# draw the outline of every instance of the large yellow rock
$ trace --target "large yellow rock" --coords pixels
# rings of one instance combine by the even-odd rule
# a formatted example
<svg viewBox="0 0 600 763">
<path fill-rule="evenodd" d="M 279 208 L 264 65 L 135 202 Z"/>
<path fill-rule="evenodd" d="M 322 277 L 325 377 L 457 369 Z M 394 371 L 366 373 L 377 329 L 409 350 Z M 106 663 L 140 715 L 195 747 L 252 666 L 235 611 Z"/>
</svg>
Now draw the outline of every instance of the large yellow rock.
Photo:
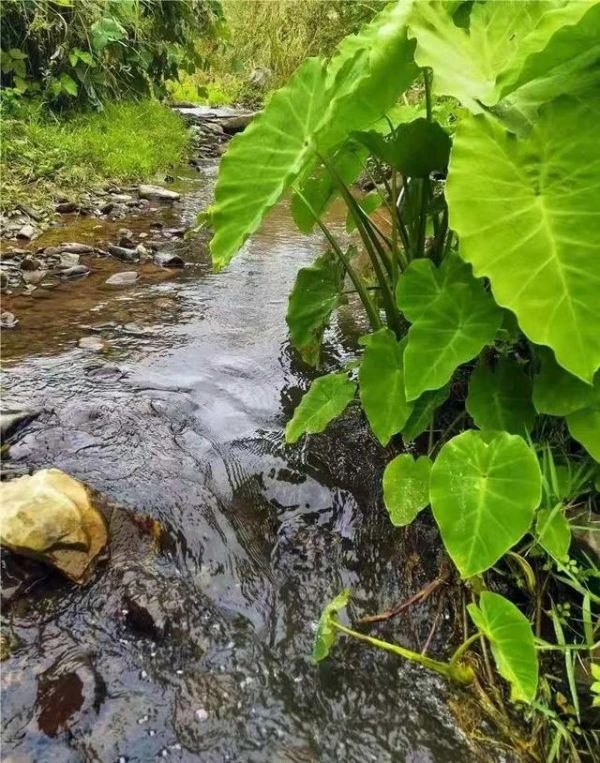
<svg viewBox="0 0 600 763">
<path fill-rule="evenodd" d="M 57 469 L 43 469 L 31 476 L 26 476 L 0 484 L 0 543 L 14 552 L 35 558 L 52 565 L 75 582 L 84 582 L 91 572 L 94 560 L 107 542 L 106 525 L 102 514 L 92 505 L 88 491 L 82 483 Z"/>
</svg>

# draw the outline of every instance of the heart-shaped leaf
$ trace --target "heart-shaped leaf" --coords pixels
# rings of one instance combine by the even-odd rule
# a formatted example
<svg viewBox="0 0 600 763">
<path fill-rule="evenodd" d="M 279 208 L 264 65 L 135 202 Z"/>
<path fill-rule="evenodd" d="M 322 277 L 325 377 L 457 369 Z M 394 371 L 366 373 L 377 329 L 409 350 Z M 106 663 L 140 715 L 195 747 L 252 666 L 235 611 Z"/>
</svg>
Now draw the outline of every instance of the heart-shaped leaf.
<svg viewBox="0 0 600 763">
<path fill-rule="evenodd" d="M 529 621 L 512 602 L 497 594 L 484 590 L 480 595 L 479 606 L 470 603 L 467 607 L 471 618 L 478 629 L 483 633 L 490 643 L 495 662 L 499 673 L 511 685 L 511 700 L 530 703 L 534 700 L 537 690 L 539 670 L 533 632 Z"/>
<path fill-rule="evenodd" d="M 332 420 L 341 414 L 353 398 L 356 391 L 356 386 L 345 373 L 334 373 L 315 379 L 295 410 L 292 419 L 288 422 L 285 432 L 286 442 L 294 443 L 305 433 L 315 433 L 322 432 Z"/>
<path fill-rule="evenodd" d="M 464 579 L 487 570 L 527 532 L 541 497 L 541 475 L 536 456 L 521 437 L 503 432 L 483 432 L 469 430 L 453 438 L 443 446 L 432 468 L 430 483 L 430 502 L 446 548 Z"/>
<path fill-rule="evenodd" d="M 554 508 L 543 509 L 539 509 L 536 514 L 536 540 L 547 552 L 551 556 L 558 561 L 563 562 L 567 561 L 571 538 L 571 531 L 569 523 L 564 514 L 561 504 L 557 504 Z"/>
<path fill-rule="evenodd" d="M 344 589 L 331 601 L 326 605 L 320 617 L 315 635 L 312 655 L 314 662 L 319 662 L 327 657 L 336 639 L 336 632 L 331 624 L 331 620 L 339 611 L 347 606 L 350 596 L 350 589 Z"/>
<path fill-rule="evenodd" d="M 383 477 L 383 486 L 384 502 L 393 525 L 400 527 L 410 524 L 420 511 L 429 504 L 429 481 L 432 464 L 431 460 L 424 455 L 416 459 L 410 454 L 403 454 L 396 457 L 386 466 Z"/>
</svg>

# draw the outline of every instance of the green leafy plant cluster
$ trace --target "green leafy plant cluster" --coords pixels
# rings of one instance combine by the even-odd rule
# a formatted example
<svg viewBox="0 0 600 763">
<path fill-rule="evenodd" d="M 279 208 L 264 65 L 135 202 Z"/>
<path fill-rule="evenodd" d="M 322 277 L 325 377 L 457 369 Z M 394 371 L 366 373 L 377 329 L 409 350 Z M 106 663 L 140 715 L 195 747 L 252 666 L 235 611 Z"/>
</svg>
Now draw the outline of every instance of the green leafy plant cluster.
<svg viewBox="0 0 600 763">
<path fill-rule="evenodd" d="M 210 249 L 217 270 L 227 264 L 286 190 L 291 190 L 293 216 L 301 231 L 322 230 L 328 251 L 300 271 L 290 297 L 287 318 L 292 343 L 306 363 L 317 367 L 326 328 L 350 288 L 362 305 L 371 331 L 363 337 L 360 361 L 314 381 L 285 428 L 290 444 L 306 433 L 321 432 L 351 404 L 359 404 L 380 444 L 405 447 L 388 465 L 383 476 L 384 501 L 394 526 L 405 526 L 430 505 L 445 548 L 474 597 L 467 610 L 475 629 L 450 661 L 427 666 L 463 683 L 474 678 L 467 649 L 475 640 L 489 643 L 499 675 L 509 683 L 512 700 L 530 705 L 547 719 L 545 744 L 550 757 L 579 754 L 571 732 L 583 715 L 574 673 L 577 662 L 588 674 L 597 636 L 597 562 L 573 541 L 573 534 L 586 530 L 597 496 L 600 453 L 600 146 L 597 137 L 600 65 L 600 2 L 399 2 L 390 4 L 357 34 L 343 39 L 331 59 L 308 58 L 242 135 L 235 139 L 224 157 L 209 218 L 215 230 Z M 326 657 L 338 631 L 382 647 L 383 642 L 342 625 L 336 614 L 348 601 L 344 593 L 325 609 L 317 632 L 315 659 Z M 326 209 L 335 196 L 343 199 L 356 245 L 344 246 L 327 225 Z M 570 704 L 539 668 L 542 652 L 562 655 Z M 529 596 L 514 601 L 493 591 L 497 573 L 519 580 Z M 349 187 L 364 172 L 372 174 L 374 192 L 359 196 Z M 424 664 L 420 656 L 390 643 L 383 647 Z M 561 601 L 569 593 L 578 611 L 566 615 Z M 358 247 L 371 265 L 366 277 L 358 265 Z M 411 106 L 410 96 L 420 85 L 424 101 Z"/>
<path fill-rule="evenodd" d="M 38 100 L 55 108 L 78 102 L 101 108 L 106 100 L 163 94 L 165 80 L 177 78 L 179 70 L 191 71 L 203 62 L 196 45 L 198 37 L 212 35 L 221 17 L 221 7 L 218 0 L 65 0 L 3 0 L 0 6 L 1 36 L 0 65 L 4 100 L 14 106 L 25 96 L 29 100 Z"/>
</svg>

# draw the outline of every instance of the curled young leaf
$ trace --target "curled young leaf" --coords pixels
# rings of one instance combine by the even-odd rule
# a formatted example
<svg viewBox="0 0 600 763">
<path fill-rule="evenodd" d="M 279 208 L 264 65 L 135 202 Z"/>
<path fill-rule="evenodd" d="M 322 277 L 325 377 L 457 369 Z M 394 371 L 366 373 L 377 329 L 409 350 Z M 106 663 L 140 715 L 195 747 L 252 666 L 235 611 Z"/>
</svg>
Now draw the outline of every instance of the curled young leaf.
<svg viewBox="0 0 600 763">
<path fill-rule="evenodd" d="M 326 605 L 321 615 L 318 623 L 313 646 L 312 657 L 315 662 L 319 662 L 326 658 L 335 642 L 336 636 L 336 632 L 331 624 L 331 620 L 339 611 L 347 606 L 350 596 L 350 589 L 344 589 L 331 601 Z"/>
</svg>

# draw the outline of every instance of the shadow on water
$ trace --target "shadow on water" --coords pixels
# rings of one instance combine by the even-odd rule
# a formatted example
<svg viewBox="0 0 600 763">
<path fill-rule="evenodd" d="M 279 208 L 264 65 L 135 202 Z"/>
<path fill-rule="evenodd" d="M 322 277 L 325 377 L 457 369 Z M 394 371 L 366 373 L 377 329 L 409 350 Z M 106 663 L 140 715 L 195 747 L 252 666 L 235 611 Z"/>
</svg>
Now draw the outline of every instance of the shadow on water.
<svg viewBox="0 0 600 763">
<path fill-rule="evenodd" d="M 287 294 L 298 267 L 312 259 L 322 246 L 319 238 L 297 236 L 282 203 L 227 271 L 213 275 L 202 239 L 172 243 L 191 265 L 175 274 L 149 267 L 134 286 L 114 290 L 104 284 L 109 270 L 128 268 L 110 260 L 93 261 L 95 270 L 84 282 L 62 285 L 43 298 L 19 297 L 19 327 L 4 334 L 4 403 L 44 411 L 12 444 L 7 469 L 17 474 L 52 464 L 81 479 L 122 508 L 112 510 L 110 557 L 90 585 L 79 589 L 52 577 L 22 587 L 5 557 L 5 624 L 12 640 L 12 654 L 3 664 L 3 753 L 12 761 L 150 761 L 160 759 L 204 762 L 463 761 L 475 759 L 445 705 L 445 684 L 421 670 L 355 644 L 340 644 L 332 660 L 318 668 L 309 659 L 314 624 L 324 601 L 348 585 L 360 610 L 376 611 L 415 591 L 437 573 L 436 538 L 425 523 L 401 535 L 390 528 L 380 503 L 380 471 L 385 455 L 368 435 L 357 410 L 301 447 L 285 448 L 282 429 L 312 375 L 289 349 L 284 318 Z M 361 315 L 350 303 L 327 335 L 325 369 L 355 353 Z M 424 644 L 433 615 L 424 605 L 395 627 L 395 637 L 415 647 Z M 215 168 L 210 166 L 200 181 L 189 181 L 181 215 L 187 225 L 208 200 Z M 94 333 L 107 342 L 99 354 L 77 348 L 77 340 Z M 156 520 L 160 538 L 148 536 L 144 516 Z M 97 227 L 89 235 L 97 241 L 113 233 Z M 62 231 L 59 240 L 76 240 L 74 231 Z M 442 626 L 437 646 L 450 634 Z"/>
</svg>

